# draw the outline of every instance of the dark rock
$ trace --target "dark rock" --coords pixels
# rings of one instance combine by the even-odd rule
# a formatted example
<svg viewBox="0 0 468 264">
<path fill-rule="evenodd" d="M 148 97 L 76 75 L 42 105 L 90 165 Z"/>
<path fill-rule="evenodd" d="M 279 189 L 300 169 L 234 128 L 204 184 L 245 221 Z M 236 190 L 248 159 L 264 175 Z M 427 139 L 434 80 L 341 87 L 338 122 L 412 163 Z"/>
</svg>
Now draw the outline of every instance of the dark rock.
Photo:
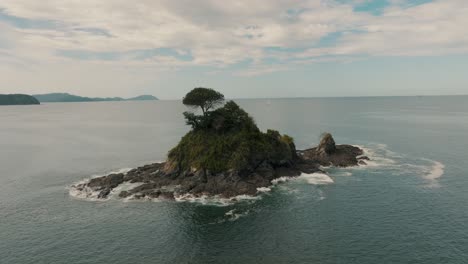
<svg viewBox="0 0 468 264">
<path fill-rule="evenodd" d="M 301 155 L 305 159 L 316 163 L 323 166 L 330 166 L 345 167 L 354 166 L 358 165 L 358 161 L 357 156 L 362 155 L 363 151 L 359 148 L 354 146 L 348 145 L 337 145 L 336 149 L 333 153 L 329 154 L 325 154 L 317 149 L 318 148 L 313 148 L 302 151 Z"/>
<path fill-rule="evenodd" d="M 136 199 L 141 199 L 145 197 L 145 194 L 135 194 L 134 197 Z"/>
<path fill-rule="evenodd" d="M 336 147 L 335 142 L 331 134 L 329 133 L 324 133 L 317 148 L 317 153 L 320 155 L 328 155 L 332 154 L 336 152 Z"/>
<path fill-rule="evenodd" d="M 124 181 L 124 175 L 122 174 L 110 174 L 110 175 L 92 179 L 89 181 L 88 186 L 92 188 L 95 187 L 109 188 L 111 189 L 116 187 Z"/>
<path fill-rule="evenodd" d="M 107 197 L 110 193 L 111 192 L 111 188 L 105 188 L 105 189 L 101 191 L 98 195 L 99 200 L 100 199 L 104 199 L 107 198 Z"/>
<path fill-rule="evenodd" d="M 349 145 L 336 145 L 334 139 L 329 133 L 325 133 L 320 142 L 319 146 L 301 151 L 299 153 L 303 160 L 304 160 L 324 166 L 333 166 L 342 167 L 357 166 L 360 159 L 364 159 L 368 157 L 358 157 L 363 154 L 363 150 L 355 146 Z"/>
<path fill-rule="evenodd" d="M 161 195 L 161 191 L 160 190 L 156 190 L 150 189 L 151 190 L 146 190 L 141 193 L 145 195 L 145 197 L 152 198 L 157 198 Z"/>
<path fill-rule="evenodd" d="M 119 197 L 122 198 L 126 198 L 130 196 L 132 194 L 130 192 L 126 191 L 122 191 L 121 193 L 120 191 Z"/>
<path fill-rule="evenodd" d="M 174 200 L 175 199 L 174 194 L 174 192 L 160 192 L 159 196 L 157 197 L 164 199 L 170 200 Z"/>
</svg>

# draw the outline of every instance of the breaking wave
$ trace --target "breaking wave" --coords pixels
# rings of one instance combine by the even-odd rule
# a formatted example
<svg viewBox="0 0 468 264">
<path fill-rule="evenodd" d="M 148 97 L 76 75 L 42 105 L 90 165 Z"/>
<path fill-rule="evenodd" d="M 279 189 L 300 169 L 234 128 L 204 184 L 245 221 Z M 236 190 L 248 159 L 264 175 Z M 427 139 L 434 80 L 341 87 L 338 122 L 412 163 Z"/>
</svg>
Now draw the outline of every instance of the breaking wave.
<svg viewBox="0 0 468 264">
<path fill-rule="evenodd" d="M 299 176 L 295 177 L 294 176 L 290 177 L 286 176 L 277 178 L 277 179 L 272 180 L 272 184 L 276 185 L 280 183 L 291 181 L 301 182 L 305 182 L 309 184 L 316 185 L 323 185 L 330 184 L 334 183 L 333 179 L 328 175 L 324 173 L 315 173 L 309 174 L 303 173 Z"/>
<path fill-rule="evenodd" d="M 104 201 L 108 200 L 112 198 L 121 191 L 128 190 L 137 186 L 141 183 L 134 184 L 124 183 L 120 185 L 113 189 L 107 198 L 105 199 L 98 198 L 99 191 L 95 191 L 88 187 L 84 187 L 83 189 L 78 189 L 77 186 L 79 185 L 88 183 L 92 179 L 104 176 L 111 174 L 117 174 L 121 173 L 125 174 L 132 169 L 130 168 L 124 168 L 113 171 L 111 171 L 101 174 L 96 174 L 91 176 L 87 178 L 74 183 L 67 187 L 70 196 L 78 199 L 82 199 L 92 201 Z"/>
<path fill-rule="evenodd" d="M 76 187 L 75 185 L 88 183 L 87 182 L 90 180 L 82 180 L 84 181 L 77 182 L 73 185 L 68 187 L 69 195 L 72 197 L 79 199 L 83 199 L 91 201 L 102 201 L 106 199 L 98 199 L 98 197 L 99 191 L 93 191 L 91 188 L 85 187 L 81 190 L 77 188 Z"/>
<path fill-rule="evenodd" d="M 225 217 L 230 221 L 235 221 L 242 217 L 243 217 L 247 216 L 250 212 L 250 210 L 247 210 L 243 212 L 241 212 L 236 209 L 233 209 L 225 213 Z"/>
<path fill-rule="evenodd" d="M 223 207 L 232 205 L 239 202 L 250 202 L 255 201 L 261 199 L 261 196 L 241 195 L 229 198 L 225 198 L 218 196 L 209 196 L 205 195 L 199 196 L 195 196 L 191 194 L 185 194 L 181 195 L 175 196 L 175 200 L 178 202 L 183 202 L 196 203 L 204 205 L 219 206 Z"/>
<path fill-rule="evenodd" d="M 390 166 L 394 165 L 398 162 L 394 159 L 402 158 L 402 155 L 401 155 L 389 150 L 388 149 L 386 144 L 375 144 L 369 147 L 358 145 L 354 146 L 361 148 L 364 152 L 362 156 L 366 156 L 370 159 L 365 161 L 366 165 L 360 165 L 355 168 L 372 168 Z"/>
<path fill-rule="evenodd" d="M 290 176 L 282 176 L 284 177 L 280 177 L 273 180 L 270 182 L 274 185 L 276 185 L 280 183 L 286 182 L 295 178 L 296 177 Z"/>
<path fill-rule="evenodd" d="M 259 187 L 258 189 L 257 187 L 257 192 L 262 193 L 270 192 L 271 190 L 271 188 L 269 187 Z"/>
<path fill-rule="evenodd" d="M 334 183 L 333 179 L 329 176 L 327 174 L 321 173 L 316 173 L 308 174 L 302 173 L 298 178 L 297 176 L 297 180 L 307 182 L 308 184 L 317 185 L 323 185 L 330 184 Z"/>
<path fill-rule="evenodd" d="M 440 178 L 444 173 L 445 165 L 440 162 L 436 161 L 435 160 L 431 170 L 425 177 L 426 179 L 431 180 L 436 180 Z"/>
<path fill-rule="evenodd" d="M 389 171 L 395 175 L 415 175 L 429 182 L 429 186 L 434 187 L 440 186 L 438 182 L 444 173 L 445 166 L 442 162 L 420 157 L 411 157 L 408 155 L 400 154 L 389 150 L 387 144 L 370 144 L 370 147 L 356 145 L 362 149 L 363 149 L 364 153 L 363 155 L 369 157 L 370 161 L 366 161 L 366 165 L 361 165 L 357 167 L 348 169 L 367 169 L 371 171 L 378 169 Z"/>
<path fill-rule="evenodd" d="M 351 176 L 353 175 L 352 172 L 346 171 L 341 171 L 339 172 L 333 173 L 333 176 Z"/>
<path fill-rule="evenodd" d="M 433 165 L 424 177 L 428 182 L 428 185 L 425 186 L 430 187 L 440 187 L 439 181 L 438 181 L 441 176 L 443 176 L 444 172 L 445 166 L 444 164 L 438 161 L 433 161 Z"/>
</svg>

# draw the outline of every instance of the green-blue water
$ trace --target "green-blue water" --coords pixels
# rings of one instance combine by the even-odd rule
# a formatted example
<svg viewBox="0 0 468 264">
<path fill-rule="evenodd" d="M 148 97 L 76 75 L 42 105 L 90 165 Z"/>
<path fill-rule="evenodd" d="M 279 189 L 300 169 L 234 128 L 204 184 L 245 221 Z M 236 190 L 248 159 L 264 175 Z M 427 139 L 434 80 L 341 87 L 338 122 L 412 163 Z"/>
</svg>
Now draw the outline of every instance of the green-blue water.
<svg viewBox="0 0 468 264">
<path fill-rule="evenodd" d="M 164 159 L 167 152 L 187 130 L 181 114 L 186 108 L 178 101 L 47 104 L 39 106 L 0 107 L 0 263 L 302 263 L 354 263 L 358 264 L 393 263 L 468 263 L 468 97 L 418 97 L 237 100 L 251 114 L 262 129 L 273 128 L 294 137 L 298 148 L 305 148 L 316 144 L 322 132 L 331 131 L 337 142 L 365 146 L 373 161 L 370 166 L 351 169 L 328 169 L 332 183 L 318 185 L 311 179 L 290 181 L 276 186 L 257 200 L 246 200 L 233 205 L 219 206 L 185 202 L 123 201 L 115 199 L 103 202 L 88 201 L 71 197 L 66 186 L 94 175 Z"/>
</svg>

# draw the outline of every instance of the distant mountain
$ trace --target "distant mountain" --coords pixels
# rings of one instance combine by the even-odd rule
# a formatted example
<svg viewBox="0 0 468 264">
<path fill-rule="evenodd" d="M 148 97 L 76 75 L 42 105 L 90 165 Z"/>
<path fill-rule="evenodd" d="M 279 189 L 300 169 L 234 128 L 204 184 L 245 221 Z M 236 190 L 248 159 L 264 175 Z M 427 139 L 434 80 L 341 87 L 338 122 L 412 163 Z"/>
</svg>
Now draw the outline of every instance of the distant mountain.
<svg viewBox="0 0 468 264">
<path fill-rule="evenodd" d="M 9 94 L 7 95 L 0 95 L 0 105 L 36 105 L 41 103 L 37 100 L 37 99 L 32 96 L 23 94 Z"/>
<path fill-rule="evenodd" d="M 151 95 L 142 95 L 137 97 L 126 99 L 119 97 L 100 98 L 96 97 L 97 98 L 84 97 L 70 94 L 66 93 L 52 93 L 48 94 L 32 95 L 41 102 L 88 102 L 111 101 L 125 101 L 148 100 L 158 100 L 157 98 Z"/>
<path fill-rule="evenodd" d="M 150 95 L 141 95 L 133 98 L 125 99 L 128 101 L 142 101 L 153 100 L 157 100 L 159 99 L 154 96 Z"/>
</svg>

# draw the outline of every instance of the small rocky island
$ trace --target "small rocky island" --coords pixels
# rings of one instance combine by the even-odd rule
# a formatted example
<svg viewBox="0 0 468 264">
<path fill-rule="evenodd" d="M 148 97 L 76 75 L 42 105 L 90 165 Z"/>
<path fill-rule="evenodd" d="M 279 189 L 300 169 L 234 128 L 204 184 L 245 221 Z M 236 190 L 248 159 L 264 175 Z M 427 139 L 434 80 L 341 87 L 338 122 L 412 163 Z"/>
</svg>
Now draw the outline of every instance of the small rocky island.
<svg viewBox="0 0 468 264">
<path fill-rule="evenodd" d="M 349 145 L 336 145 L 331 134 L 325 133 L 317 147 L 304 150 L 296 150 L 293 138 L 274 130 L 260 131 L 251 116 L 232 101 L 224 102 L 224 96 L 219 92 L 206 88 L 195 88 L 184 97 L 183 102 L 187 106 L 201 109 L 202 115 L 197 115 L 192 112 L 184 112 L 184 116 L 191 129 L 169 153 L 166 162 L 150 164 L 123 173 L 111 174 L 72 186 L 79 191 L 98 193 L 97 198 L 104 199 L 117 187 L 124 183 L 134 183 L 139 185 L 132 189 L 119 192 L 119 198 L 158 198 L 173 199 L 179 196 L 189 195 L 199 197 L 204 195 L 230 198 L 240 195 L 257 195 L 259 188 L 271 186 L 273 180 L 285 176 L 298 176 L 304 173 L 308 174 L 322 172 L 320 166 L 332 166 L 345 167 L 365 164 L 366 158 L 360 148 Z"/>
</svg>

